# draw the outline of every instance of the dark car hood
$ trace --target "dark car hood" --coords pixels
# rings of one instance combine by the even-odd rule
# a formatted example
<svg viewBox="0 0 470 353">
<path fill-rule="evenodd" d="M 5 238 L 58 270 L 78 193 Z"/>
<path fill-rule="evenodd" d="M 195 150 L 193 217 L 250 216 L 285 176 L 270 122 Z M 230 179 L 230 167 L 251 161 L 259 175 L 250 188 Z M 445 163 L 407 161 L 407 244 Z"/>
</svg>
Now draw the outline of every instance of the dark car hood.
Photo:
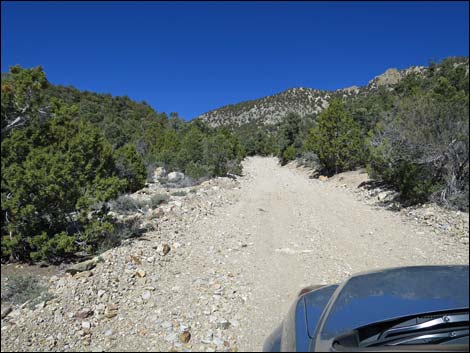
<svg viewBox="0 0 470 353">
<path fill-rule="evenodd" d="M 316 329 L 315 339 L 317 346 L 325 348 L 332 338 L 353 329 L 376 322 L 422 313 L 469 308 L 469 273 L 468 266 L 421 266 L 398 268 L 366 273 L 352 277 L 335 291 L 328 304 Z"/>
</svg>

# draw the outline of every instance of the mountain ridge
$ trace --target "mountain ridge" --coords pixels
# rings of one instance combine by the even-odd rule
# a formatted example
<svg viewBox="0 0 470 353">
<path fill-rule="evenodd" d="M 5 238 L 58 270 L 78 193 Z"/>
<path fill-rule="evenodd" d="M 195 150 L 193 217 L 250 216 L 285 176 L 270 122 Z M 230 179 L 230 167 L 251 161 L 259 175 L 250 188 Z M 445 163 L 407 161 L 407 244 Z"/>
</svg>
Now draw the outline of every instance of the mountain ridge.
<svg viewBox="0 0 470 353">
<path fill-rule="evenodd" d="M 381 74 L 374 77 L 364 86 L 360 86 L 354 85 L 347 87 L 334 90 L 326 90 L 304 87 L 293 87 L 271 95 L 255 99 L 243 101 L 233 104 L 229 104 L 209 111 L 199 115 L 193 120 L 200 120 L 213 127 L 224 126 L 235 127 L 254 122 L 263 125 L 274 125 L 282 120 L 288 113 L 292 112 L 302 116 L 309 115 L 315 115 L 319 113 L 328 106 L 331 98 L 343 98 L 349 96 L 372 91 L 384 86 L 389 88 L 397 83 L 410 74 L 424 75 L 430 67 L 420 66 L 411 66 L 404 69 L 390 68 Z M 468 58 L 463 58 L 459 64 L 468 64 Z"/>
</svg>

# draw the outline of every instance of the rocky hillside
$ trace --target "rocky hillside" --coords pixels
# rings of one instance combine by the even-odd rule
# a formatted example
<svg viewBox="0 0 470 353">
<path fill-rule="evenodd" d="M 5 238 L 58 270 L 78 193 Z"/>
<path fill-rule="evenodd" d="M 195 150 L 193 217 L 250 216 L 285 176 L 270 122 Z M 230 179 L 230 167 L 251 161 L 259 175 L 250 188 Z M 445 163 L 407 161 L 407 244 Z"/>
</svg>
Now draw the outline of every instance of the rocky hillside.
<svg viewBox="0 0 470 353">
<path fill-rule="evenodd" d="M 196 118 L 202 120 L 214 127 L 222 125 L 241 125 L 257 121 L 266 124 L 274 124 L 279 122 L 288 112 L 295 112 L 303 116 L 309 114 L 318 113 L 328 106 L 328 102 L 331 97 L 331 92 L 307 88 L 292 88 L 277 94 L 254 100 L 247 101 L 232 105 L 228 105 L 201 115 Z"/>
<path fill-rule="evenodd" d="M 330 98 L 354 95 L 361 93 L 365 93 L 383 86 L 391 86 L 397 83 L 412 72 L 423 76 L 429 68 L 422 66 L 414 66 L 409 68 L 400 70 L 393 68 L 388 69 L 382 74 L 375 77 L 369 81 L 367 85 L 361 87 L 353 86 L 333 91 L 328 91 L 301 87 L 297 88 L 292 88 L 280 93 L 262 98 L 247 101 L 225 106 L 205 113 L 195 119 L 200 119 L 214 127 L 221 126 L 238 126 L 255 122 L 259 124 L 270 125 L 275 124 L 282 120 L 289 112 L 294 112 L 302 116 L 319 113 L 328 106 Z M 468 64 L 468 57 L 466 60 L 453 65 Z"/>
</svg>

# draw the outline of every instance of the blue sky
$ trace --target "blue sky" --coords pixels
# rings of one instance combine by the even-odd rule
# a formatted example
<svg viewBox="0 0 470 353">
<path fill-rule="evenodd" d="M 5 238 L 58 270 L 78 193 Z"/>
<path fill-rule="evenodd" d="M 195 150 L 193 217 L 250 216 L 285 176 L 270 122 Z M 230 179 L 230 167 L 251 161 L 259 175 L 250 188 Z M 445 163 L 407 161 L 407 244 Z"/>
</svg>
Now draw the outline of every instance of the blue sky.
<svg viewBox="0 0 470 353">
<path fill-rule="evenodd" d="M 7 71 L 9 66 L 17 64 L 27 67 L 43 65 L 49 81 L 55 84 L 72 85 L 80 89 L 116 95 L 126 95 L 138 101 L 145 100 L 160 112 L 177 112 L 187 120 L 204 112 L 224 105 L 261 97 L 299 86 L 322 89 L 333 89 L 362 84 L 391 67 L 403 68 L 413 65 L 427 65 L 430 60 L 437 61 L 449 56 L 469 56 L 469 2 L 186 2 L 35 2 L 2 2 L 1 57 L 2 72 Z"/>
</svg>

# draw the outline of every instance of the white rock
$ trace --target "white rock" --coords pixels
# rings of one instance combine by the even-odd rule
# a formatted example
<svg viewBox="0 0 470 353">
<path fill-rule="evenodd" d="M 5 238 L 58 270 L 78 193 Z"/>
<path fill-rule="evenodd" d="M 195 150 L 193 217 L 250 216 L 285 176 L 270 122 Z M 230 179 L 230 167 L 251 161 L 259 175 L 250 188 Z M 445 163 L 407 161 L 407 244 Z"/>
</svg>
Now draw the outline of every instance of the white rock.
<svg viewBox="0 0 470 353">
<path fill-rule="evenodd" d="M 168 174 L 167 178 L 169 182 L 177 182 L 183 180 L 185 176 L 183 173 L 179 172 L 172 172 Z"/>
<path fill-rule="evenodd" d="M 156 168 L 153 174 L 153 181 L 156 182 L 162 177 L 165 177 L 167 173 L 166 169 L 162 167 L 157 167 L 159 168 Z"/>
<path fill-rule="evenodd" d="M 142 299 L 146 301 L 150 299 L 151 295 L 150 291 L 146 290 L 148 291 L 144 291 L 142 295 Z"/>
</svg>

